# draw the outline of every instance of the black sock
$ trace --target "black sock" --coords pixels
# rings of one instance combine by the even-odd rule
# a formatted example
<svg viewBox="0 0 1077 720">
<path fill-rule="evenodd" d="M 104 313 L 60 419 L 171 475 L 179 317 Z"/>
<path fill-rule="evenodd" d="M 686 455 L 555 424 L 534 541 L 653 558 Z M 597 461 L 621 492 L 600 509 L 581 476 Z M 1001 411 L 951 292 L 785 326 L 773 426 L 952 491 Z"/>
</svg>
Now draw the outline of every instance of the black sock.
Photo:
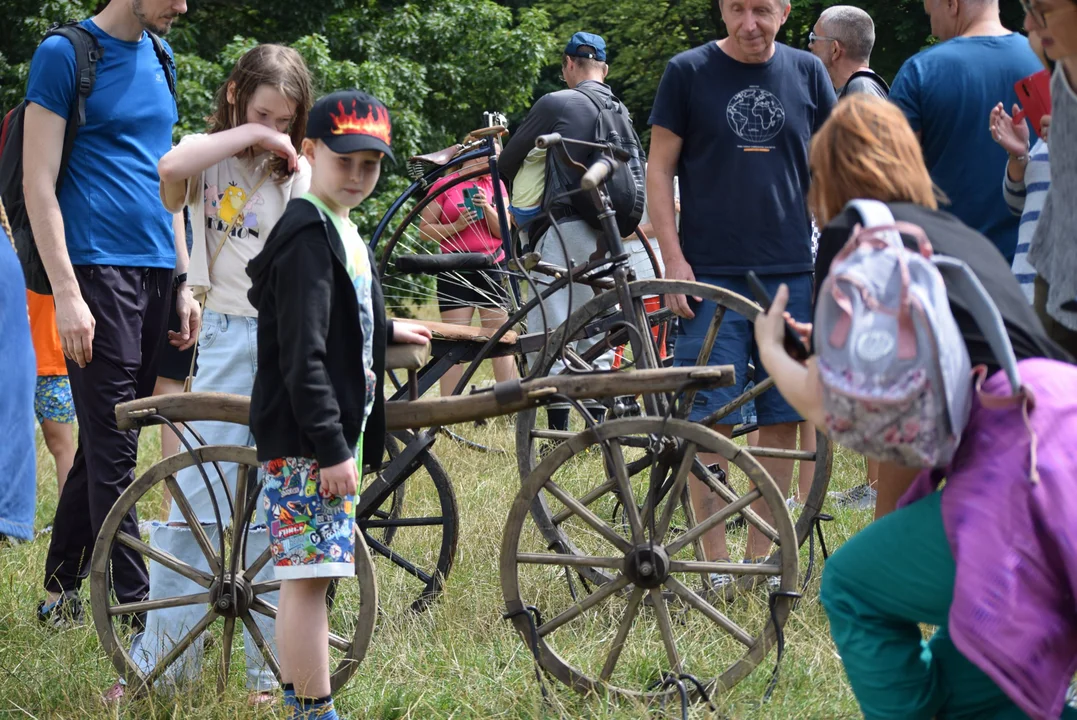
<svg viewBox="0 0 1077 720">
<path fill-rule="evenodd" d="M 548 424 L 550 430 L 568 431 L 569 427 L 569 422 L 570 410 L 567 408 L 547 408 Z"/>
</svg>

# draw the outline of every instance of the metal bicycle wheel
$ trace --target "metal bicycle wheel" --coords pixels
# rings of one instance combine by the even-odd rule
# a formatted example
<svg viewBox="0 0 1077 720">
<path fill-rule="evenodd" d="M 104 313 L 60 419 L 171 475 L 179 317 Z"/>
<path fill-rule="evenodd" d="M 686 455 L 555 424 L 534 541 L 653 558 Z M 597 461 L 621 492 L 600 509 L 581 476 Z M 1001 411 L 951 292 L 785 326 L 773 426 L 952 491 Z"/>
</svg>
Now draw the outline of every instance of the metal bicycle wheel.
<svg viewBox="0 0 1077 720">
<path fill-rule="evenodd" d="M 356 525 L 373 555 L 379 578 L 379 596 L 382 613 L 396 615 L 408 609 L 416 612 L 424 610 L 439 597 L 454 563 L 458 542 L 459 515 L 455 493 L 450 478 L 431 450 L 426 447 L 396 473 L 385 470 L 376 476 L 364 476 L 364 487 L 368 489 L 379 480 L 387 481 L 392 487 L 390 496 L 378 507 L 356 515 Z M 408 451 L 408 444 L 424 441 L 413 433 L 401 432 L 386 436 L 387 468 L 395 467 L 391 463 Z"/>
<path fill-rule="evenodd" d="M 767 534 L 779 548 L 797 547 L 793 524 L 779 489 L 755 458 L 735 443 L 700 425 L 676 419 L 630 418 L 607 421 L 577 434 L 555 448 L 525 481 L 511 508 L 500 548 L 500 579 L 508 616 L 545 671 L 579 692 L 623 695 L 646 701 L 670 699 L 677 691 L 657 686 L 667 673 L 693 675 L 709 693 L 727 690 L 750 674 L 771 649 L 791 608 L 797 581 L 799 553 L 778 551 L 762 564 L 704 561 L 697 542 L 710 529 L 740 515 Z M 719 453 L 748 477 L 752 489 L 710 516 L 693 518 L 681 500 L 691 474 L 699 473 L 699 453 Z M 561 527 L 574 541 L 575 553 L 549 548 L 531 508 L 542 495 L 553 512 L 566 514 Z M 626 501 L 626 523 L 606 522 L 590 493 L 611 482 Z M 584 592 L 574 593 L 561 578 L 587 569 L 600 570 L 609 579 L 600 586 L 583 585 Z M 710 573 L 731 574 L 743 590 L 733 601 L 711 588 Z M 650 456 L 652 472 L 632 475 L 629 466 Z M 749 508 L 763 502 L 771 511 L 773 523 L 764 521 Z"/>
<path fill-rule="evenodd" d="M 536 364 L 539 375 L 550 374 L 564 340 L 605 337 L 584 351 L 570 354 L 570 360 L 580 372 L 595 371 L 599 366 L 599 359 L 626 340 L 628 331 L 618 327 L 625 322 L 614 291 L 598 295 L 575 311 L 568 321 L 550 336 L 547 352 Z M 576 407 L 568 407 L 568 417 L 551 417 L 549 408 L 519 412 L 516 421 L 516 444 L 518 467 L 522 481 L 529 477 L 547 453 L 585 428 L 589 422 Z M 710 285 L 670 280 L 654 280 L 629 283 L 633 299 L 666 294 L 686 294 L 713 301 L 717 308 L 699 353 L 697 364 L 706 365 L 726 312 L 736 312 L 751 318 L 760 311 L 758 306 L 739 295 Z M 811 487 L 801 506 L 793 510 L 798 545 L 803 544 L 811 534 L 825 498 L 832 468 L 831 448 L 825 435 L 817 432 L 815 452 L 772 448 L 751 448 L 754 458 L 777 458 L 814 463 Z M 550 511 L 545 494 L 537 494 L 533 510 L 536 523 L 550 546 L 572 553 L 573 541 L 559 527 L 568 515 Z M 647 415 L 647 398 L 640 397 L 629 406 L 592 404 L 587 410 L 595 420 L 627 415 Z M 727 499 L 742 495 L 748 485 L 747 478 L 732 469 L 713 490 Z M 773 381 L 769 379 L 729 403 L 716 417 L 721 418 L 773 386 Z M 658 330 L 674 321 L 671 313 L 663 307 L 659 311 L 646 313 L 646 321 L 652 332 L 645 336 L 653 340 Z M 584 500 L 594 503 L 616 492 L 615 484 L 609 482 L 595 488 Z M 583 568 L 580 574 L 591 582 L 605 582 L 610 575 L 596 568 Z M 642 458 L 628 471 L 642 473 L 648 468 L 646 459 Z M 687 398 L 684 405 L 691 408 L 692 398 Z M 617 505 L 618 499 L 614 497 L 611 504 Z"/>
<path fill-rule="evenodd" d="M 277 608 L 265 598 L 280 588 L 280 581 L 257 579 L 272 557 L 269 547 L 252 559 L 246 548 L 246 535 L 234 531 L 249 519 L 259 495 L 255 477 L 259 465 L 254 448 L 234 446 L 204 446 L 160 460 L 132 483 L 109 512 L 95 544 L 91 565 L 91 604 L 95 627 L 103 648 L 132 693 L 147 693 L 190 650 L 197 653 L 211 635 L 219 658 L 215 661 L 218 693 L 223 693 L 229 683 L 237 624 L 248 631 L 265 664 L 279 680 L 281 670 L 269 639 L 254 617 L 276 618 Z M 361 535 L 356 535 L 355 557 L 356 583 L 348 583 L 349 600 L 342 603 L 340 590 L 330 616 L 331 687 L 335 691 L 344 686 L 358 668 L 367 651 L 377 615 L 378 596 L 373 563 Z M 236 514 L 224 514 L 225 528 L 200 524 L 175 476 L 181 469 L 214 463 L 237 463 Z M 147 531 L 136 537 L 121 530 L 121 523 L 132 508 L 159 508 L 161 487 L 167 486 L 189 527 L 200 556 L 197 563 L 189 563 L 152 545 Z M 166 571 L 189 580 L 198 590 L 185 595 L 119 603 L 113 591 L 109 561 L 117 545 L 139 554 L 150 568 L 151 577 Z M 171 608 L 197 608 L 198 619 L 148 667 L 140 667 L 134 646 L 131 617 L 144 617 L 146 613 Z M 210 662 L 195 661 L 197 671 Z"/>
</svg>

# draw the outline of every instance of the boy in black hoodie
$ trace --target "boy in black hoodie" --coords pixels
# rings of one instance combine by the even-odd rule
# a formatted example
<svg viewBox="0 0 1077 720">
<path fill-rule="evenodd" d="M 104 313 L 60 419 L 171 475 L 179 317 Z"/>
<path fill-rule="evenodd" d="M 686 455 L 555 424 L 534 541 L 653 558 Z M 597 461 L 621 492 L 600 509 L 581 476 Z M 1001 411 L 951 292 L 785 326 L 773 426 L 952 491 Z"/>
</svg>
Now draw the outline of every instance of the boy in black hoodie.
<svg viewBox="0 0 1077 720">
<path fill-rule="evenodd" d="M 425 327 L 386 320 L 380 287 L 373 272 L 373 256 L 347 215 L 376 187 L 383 156 L 392 158 L 390 118 L 384 106 L 373 97 L 357 91 L 343 91 L 322 98 L 311 110 L 302 150 L 312 168 L 310 193 L 290 203 L 247 271 L 254 282 L 248 296 L 258 311 L 258 368 L 252 394 L 250 425 L 265 475 L 265 500 L 276 577 L 282 581 L 276 630 L 285 700 L 291 718 L 337 719 L 330 693 L 326 591 L 332 578 L 354 576 L 354 497 L 364 456 L 372 465 L 381 462 L 384 433 L 383 381 L 385 340 L 425 344 L 431 335 Z"/>
</svg>

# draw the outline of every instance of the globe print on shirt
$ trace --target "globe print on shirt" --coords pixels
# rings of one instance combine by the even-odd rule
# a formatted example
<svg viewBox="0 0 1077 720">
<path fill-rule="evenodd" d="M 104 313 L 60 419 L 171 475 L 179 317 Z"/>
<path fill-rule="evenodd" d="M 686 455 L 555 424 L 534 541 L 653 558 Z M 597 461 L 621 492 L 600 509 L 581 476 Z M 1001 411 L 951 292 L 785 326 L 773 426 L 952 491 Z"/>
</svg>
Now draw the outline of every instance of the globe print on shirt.
<svg viewBox="0 0 1077 720">
<path fill-rule="evenodd" d="M 739 138 L 747 142 L 756 143 L 764 143 L 775 137 L 785 125 L 785 112 L 781 103 L 775 95 L 764 89 L 753 87 L 737 93 L 729 102 L 726 112 L 729 125 Z"/>
</svg>

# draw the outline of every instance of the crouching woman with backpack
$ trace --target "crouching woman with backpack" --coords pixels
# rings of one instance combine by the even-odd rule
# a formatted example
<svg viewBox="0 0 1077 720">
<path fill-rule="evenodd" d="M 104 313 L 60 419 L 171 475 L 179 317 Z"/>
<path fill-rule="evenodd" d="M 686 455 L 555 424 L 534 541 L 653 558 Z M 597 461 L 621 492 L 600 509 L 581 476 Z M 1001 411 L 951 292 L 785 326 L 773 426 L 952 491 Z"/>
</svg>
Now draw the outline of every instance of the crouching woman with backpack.
<svg viewBox="0 0 1077 720">
<path fill-rule="evenodd" d="M 830 557 L 824 572 L 820 597 L 829 618 L 833 640 L 863 714 L 868 718 L 1077 718 L 1077 711 L 1064 705 L 1067 689 L 1077 667 L 1077 366 L 1017 352 L 1008 309 L 997 307 L 978 276 L 984 271 L 932 250 L 949 244 L 951 226 L 927 227 L 900 218 L 892 205 L 859 202 L 842 212 L 814 202 L 817 217 L 854 214 L 857 226 L 822 278 L 813 327 L 815 354 L 802 364 L 783 347 L 787 288 L 781 286 L 769 311 L 756 319 L 755 334 L 761 361 L 790 405 L 842 445 L 895 465 L 921 469 L 895 511 L 868 526 Z M 870 158 L 885 164 L 896 143 L 904 143 L 906 126 L 872 122 L 863 131 L 881 135 Z M 812 146 L 813 176 L 821 179 L 820 147 Z M 921 623 L 939 627 L 929 641 L 922 641 Z M 973 326 L 979 330 L 981 348 L 969 340 Z M 988 376 L 985 354 L 999 370 Z M 844 105 L 828 121 L 841 123 Z"/>
</svg>

